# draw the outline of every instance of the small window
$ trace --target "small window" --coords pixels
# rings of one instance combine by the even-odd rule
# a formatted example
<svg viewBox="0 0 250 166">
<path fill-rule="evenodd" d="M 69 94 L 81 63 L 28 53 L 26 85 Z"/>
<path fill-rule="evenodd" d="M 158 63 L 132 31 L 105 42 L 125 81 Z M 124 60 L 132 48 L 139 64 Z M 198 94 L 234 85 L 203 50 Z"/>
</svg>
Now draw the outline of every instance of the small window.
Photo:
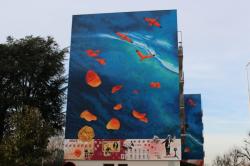
<svg viewBox="0 0 250 166">
<path fill-rule="evenodd" d="M 118 166 L 128 166 L 128 164 L 118 164 Z"/>
<path fill-rule="evenodd" d="M 103 164 L 103 166 L 114 166 L 114 164 Z"/>
</svg>

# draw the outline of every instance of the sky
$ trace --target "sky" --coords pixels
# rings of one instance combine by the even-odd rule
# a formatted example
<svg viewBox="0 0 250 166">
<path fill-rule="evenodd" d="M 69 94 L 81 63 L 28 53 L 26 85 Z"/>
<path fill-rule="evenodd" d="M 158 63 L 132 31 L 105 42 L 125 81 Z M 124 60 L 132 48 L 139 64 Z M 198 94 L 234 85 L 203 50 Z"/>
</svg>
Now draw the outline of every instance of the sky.
<svg viewBox="0 0 250 166">
<path fill-rule="evenodd" d="M 250 34 L 248 31 L 250 28 L 250 23 L 249 19 L 250 13 L 249 7 L 250 3 L 248 0 L 240 0 L 236 1 L 230 0 L 215 0 L 205 1 L 191 0 L 187 1 L 179 0 L 156 0 L 152 1 L 144 0 L 78 0 L 71 1 L 67 0 L 45 0 L 41 1 L 27 0 L 18 1 L 10 0 L 0 0 L 0 42 L 6 42 L 6 37 L 10 35 L 16 38 L 20 38 L 27 35 L 52 36 L 56 39 L 62 48 L 70 46 L 70 40 L 72 20 L 72 15 L 79 14 L 116 12 L 153 10 L 168 9 L 177 9 L 178 15 L 178 29 L 183 32 L 184 62 L 185 86 L 185 93 L 201 93 L 202 97 L 202 104 L 204 112 L 204 130 L 206 163 L 211 163 L 211 161 L 217 154 L 221 154 L 236 145 L 240 145 L 250 129 L 250 112 L 248 100 L 246 72 L 245 66 L 250 59 Z"/>
</svg>

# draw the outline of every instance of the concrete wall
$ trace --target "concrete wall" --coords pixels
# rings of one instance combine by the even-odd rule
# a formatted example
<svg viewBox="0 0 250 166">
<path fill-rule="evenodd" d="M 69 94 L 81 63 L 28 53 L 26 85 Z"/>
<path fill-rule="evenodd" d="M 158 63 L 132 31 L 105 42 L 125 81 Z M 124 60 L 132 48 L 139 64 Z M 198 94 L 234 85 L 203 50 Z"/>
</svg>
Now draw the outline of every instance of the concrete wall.
<svg viewBox="0 0 250 166">
<path fill-rule="evenodd" d="M 128 166 L 180 166 L 180 162 L 178 161 L 83 161 L 71 160 L 67 160 L 71 162 L 72 162 L 77 166 L 103 166 L 103 164 L 114 164 L 114 166 L 118 166 L 118 164 L 128 164 Z"/>
</svg>

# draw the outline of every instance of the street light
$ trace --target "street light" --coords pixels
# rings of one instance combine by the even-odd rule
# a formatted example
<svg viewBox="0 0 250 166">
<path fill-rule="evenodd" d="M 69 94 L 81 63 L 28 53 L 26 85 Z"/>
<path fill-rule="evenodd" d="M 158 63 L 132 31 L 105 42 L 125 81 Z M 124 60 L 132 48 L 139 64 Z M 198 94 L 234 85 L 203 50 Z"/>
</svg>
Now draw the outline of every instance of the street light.
<svg viewBox="0 0 250 166">
<path fill-rule="evenodd" d="M 246 65 L 247 81 L 248 90 L 248 94 L 249 102 L 248 100 L 249 106 L 249 110 L 250 108 L 250 87 L 249 83 L 250 85 L 249 81 L 249 77 L 248 68 L 250 65 L 250 60 Z"/>
</svg>

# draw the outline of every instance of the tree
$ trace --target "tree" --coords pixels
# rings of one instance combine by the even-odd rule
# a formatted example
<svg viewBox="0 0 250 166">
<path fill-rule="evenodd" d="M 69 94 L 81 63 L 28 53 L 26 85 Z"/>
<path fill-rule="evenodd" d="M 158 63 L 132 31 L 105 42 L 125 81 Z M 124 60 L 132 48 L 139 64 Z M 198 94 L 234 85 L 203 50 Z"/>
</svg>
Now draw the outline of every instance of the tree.
<svg viewBox="0 0 250 166">
<path fill-rule="evenodd" d="M 45 121 L 42 116 L 40 112 L 37 108 L 27 106 L 23 106 L 25 107 L 13 113 L 8 119 L 8 125 L 9 127 L 7 131 L 6 130 L 2 140 L 1 162 L 0 160 L 1 165 L 25 166 L 30 165 L 34 166 L 41 165 L 43 158 L 50 154 L 47 150 L 48 139 L 52 132 L 51 128 Z"/>
<path fill-rule="evenodd" d="M 240 147 L 236 147 L 232 149 L 232 150 L 225 154 L 221 156 L 217 156 L 213 162 L 213 166 L 250 166 L 250 132 L 248 136 L 248 138 L 243 142 L 245 143 L 244 146 Z"/>
<path fill-rule="evenodd" d="M 244 140 L 244 145 L 245 146 L 241 147 L 241 151 L 239 152 L 240 156 L 244 158 L 249 161 L 250 164 L 250 133 L 249 131 L 248 138 Z"/>
<path fill-rule="evenodd" d="M 37 107 L 47 124 L 53 128 L 52 135 L 61 130 L 64 123 L 64 116 L 62 109 L 64 102 L 64 98 L 66 78 L 64 75 L 64 66 L 63 62 L 67 51 L 66 49 L 60 49 L 57 43 L 50 37 L 45 38 L 29 36 L 18 40 L 8 37 L 6 43 L 0 45 L 0 119 L 0 143 L 8 127 L 6 125 L 6 117 L 26 106 Z"/>
<path fill-rule="evenodd" d="M 245 166 L 246 162 L 245 164 L 245 159 L 240 156 L 240 149 L 238 148 L 234 148 L 229 152 L 227 153 L 222 156 L 217 156 L 213 163 L 213 166 Z"/>
</svg>

